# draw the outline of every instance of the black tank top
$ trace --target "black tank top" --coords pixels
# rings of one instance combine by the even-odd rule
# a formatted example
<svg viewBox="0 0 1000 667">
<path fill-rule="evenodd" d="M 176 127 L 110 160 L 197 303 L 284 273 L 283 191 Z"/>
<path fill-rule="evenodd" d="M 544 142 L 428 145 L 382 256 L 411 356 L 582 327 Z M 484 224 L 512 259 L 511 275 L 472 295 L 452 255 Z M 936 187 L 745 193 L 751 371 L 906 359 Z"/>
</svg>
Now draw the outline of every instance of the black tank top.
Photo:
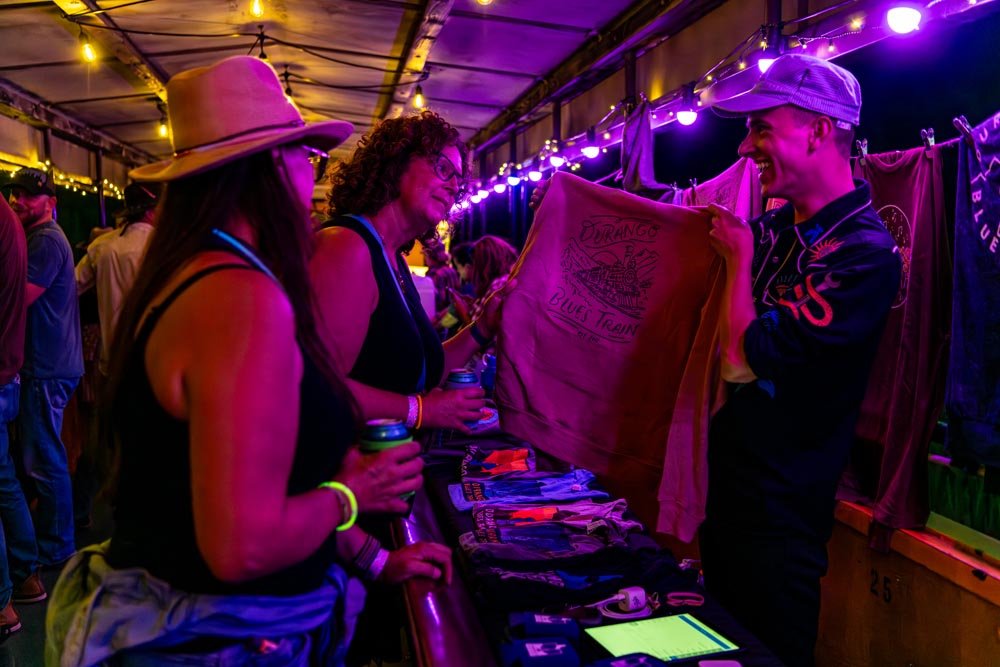
<svg viewBox="0 0 1000 667">
<path fill-rule="evenodd" d="M 220 270 L 256 270 L 241 263 L 211 266 L 188 277 L 162 303 L 153 308 L 140 329 L 124 369 L 122 381 L 113 403 L 114 427 L 121 443 L 121 464 L 113 534 L 108 561 L 116 568 L 141 567 L 182 591 L 211 594 L 296 595 L 316 589 L 323 581 L 325 572 L 336 557 L 335 532 L 313 554 L 300 563 L 255 580 L 233 584 L 218 580 L 211 572 L 197 547 L 193 519 L 188 423 L 170 416 L 159 404 L 150 385 L 144 361 L 147 343 L 160 317 L 176 298 L 200 278 Z M 295 454 L 287 488 L 289 495 L 301 494 L 332 478 L 355 436 L 354 416 L 346 399 L 335 392 L 312 360 L 303 352 L 303 374 L 300 386 L 299 423 Z"/>
<path fill-rule="evenodd" d="M 378 302 L 371 316 L 366 336 L 356 361 L 349 375 L 352 379 L 372 387 L 401 394 L 411 394 L 436 387 L 440 383 L 444 364 L 444 352 L 439 338 L 421 303 L 410 272 L 401 255 L 388 253 L 395 263 L 401 282 L 387 264 L 380 242 L 366 226 L 351 216 L 341 216 L 326 223 L 323 227 L 343 227 L 360 235 L 368 247 L 378 292 Z M 423 387 L 419 382 L 425 373 Z M 400 298 L 401 290 L 405 299 Z"/>
</svg>

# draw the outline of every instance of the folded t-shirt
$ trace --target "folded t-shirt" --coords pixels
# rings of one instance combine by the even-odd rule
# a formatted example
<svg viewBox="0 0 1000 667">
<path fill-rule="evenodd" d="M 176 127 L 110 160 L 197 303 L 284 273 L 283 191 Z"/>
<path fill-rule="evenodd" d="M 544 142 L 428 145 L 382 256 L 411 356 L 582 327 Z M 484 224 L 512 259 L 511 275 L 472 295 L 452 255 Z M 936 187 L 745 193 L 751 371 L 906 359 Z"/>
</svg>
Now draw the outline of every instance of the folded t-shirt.
<svg viewBox="0 0 1000 667">
<path fill-rule="evenodd" d="M 471 509 L 477 503 L 493 504 L 526 502 L 531 503 L 581 500 L 588 498 L 607 498 L 609 493 L 592 487 L 595 483 L 595 477 L 591 472 L 581 469 L 575 469 L 563 475 L 556 475 L 539 479 L 521 479 L 511 478 L 489 481 L 472 481 L 449 485 L 449 495 L 456 509 L 463 511 Z"/>
</svg>

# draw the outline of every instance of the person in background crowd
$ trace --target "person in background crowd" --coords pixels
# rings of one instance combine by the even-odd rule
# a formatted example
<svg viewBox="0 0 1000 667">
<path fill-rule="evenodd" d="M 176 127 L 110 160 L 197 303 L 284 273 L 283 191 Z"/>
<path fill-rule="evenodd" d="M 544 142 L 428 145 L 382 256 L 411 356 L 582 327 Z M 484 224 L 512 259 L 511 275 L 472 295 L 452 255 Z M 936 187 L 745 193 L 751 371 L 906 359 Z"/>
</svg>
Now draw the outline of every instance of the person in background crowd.
<svg viewBox="0 0 1000 667">
<path fill-rule="evenodd" d="M 433 319 L 434 326 L 443 340 L 448 339 L 457 332 L 460 322 L 451 312 L 451 291 L 459 288 L 460 280 L 457 272 L 451 265 L 451 258 L 441 241 L 430 240 L 427 245 L 421 244 L 424 261 L 428 268 L 426 276 L 433 281 L 435 288 L 435 315 Z"/>
<path fill-rule="evenodd" d="M 518 253 L 511 245 L 501 238 L 491 235 L 487 235 L 474 242 L 471 267 L 469 271 L 471 283 L 473 287 L 475 299 L 470 312 L 470 319 L 479 318 L 485 298 L 491 293 L 504 288 L 509 273 L 517 259 Z"/>
<path fill-rule="evenodd" d="M 75 552 L 72 490 L 66 450 L 61 438 L 64 410 L 83 373 L 82 345 L 76 285 L 73 273 L 73 253 L 65 234 L 54 220 L 56 198 L 48 172 L 26 168 L 18 171 L 5 186 L 11 207 L 20 219 L 26 234 L 28 253 L 26 300 L 28 304 L 24 359 L 21 374 L 20 412 L 18 416 L 23 467 L 37 494 L 35 521 L 39 560 L 42 566 L 60 565 Z"/>
<path fill-rule="evenodd" d="M 410 426 L 441 427 L 469 431 L 463 422 L 477 419 L 485 402 L 480 389 L 448 391 L 437 389 L 445 370 L 464 366 L 477 351 L 492 341 L 498 326 L 502 293 L 488 300 L 481 317 L 443 344 L 421 308 L 402 251 L 418 238 L 431 239 L 439 221 L 447 217 L 465 178 L 466 149 L 455 129 L 436 113 L 424 110 L 421 114 L 382 121 L 360 141 L 352 157 L 337 163 L 331 174 L 330 209 L 335 218 L 318 234 L 318 246 L 310 266 L 318 296 L 322 334 L 328 350 L 338 360 L 366 418 L 399 418 Z"/>
<path fill-rule="evenodd" d="M 82 383 L 79 396 L 97 396 L 107 374 L 112 335 L 126 296 L 132 286 L 155 223 L 155 209 L 158 202 L 158 187 L 152 184 L 132 183 L 125 187 L 122 223 L 111 232 L 100 235 L 90 243 L 83 258 L 78 263 L 75 270 L 78 293 L 82 295 L 91 288 L 95 288 L 98 313 L 100 348 L 98 373 L 89 370 Z M 83 527 L 91 525 L 91 504 L 100 484 L 96 478 L 95 438 L 91 437 L 86 440 L 73 477 L 74 511 L 76 526 Z M 85 326 L 85 368 L 88 367 L 87 331 Z"/>
<path fill-rule="evenodd" d="M 99 664 L 112 657 L 119 665 L 340 665 L 364 594 L 344 568 L 391 583 L 415 576 L 450 579 L 450 552 L 439 545 L 418 544 L 392 553 L 365 549 L 365 536 L 352 527 L 359 512 L 402 512 L 407 505 L 399 496 L 420 486 L 422 464 L 416 442 L 364 457 L 353 446 L 357 417 L 349 391 L 318 337 L 307 260 L 314 236 L 308 213 L 314 178 L 312 159 L 342 142 L 353 130 L 349 122 L 329 121 L 308 126 L 285 96 L 276 72 L 259 58 L 239 56 L 175 75 L 167 84 L 174 158 L 132 171 L 134 180 L 168 182 L 154 234 L 115 331 L 101 423 L 114 454 L 115 530 L 109 543 L 85 548 L 66 565 L 46 616 L 46 664 Z"/>
<path fill-rule="evenodd" d="M 38 556 L 35 532 L 23 491 L 17 478 L 8 435 L 8 424 L 17 417 L 20 394 L 20 382 L 18 372 L 23 362 L 26 319 L 27 246 L 23 228 L 17 216 L 4 199 L 0 199 L 0 643 L 21 629 L 21 622 L 13 604 L 45 600 L 46 593 L 37 574 Z"/>
<path fill-rule="evenodd" d="M 854 426 L 885 321 L 900 284 L 901 264 L 895 243 L 873 208 L 869 184 L 851 179 L 850 151 L 861 108 L 861 87 L 850 72 L 829 62 L 799 54 L 779 57 L 748 93 L 715 104 L 722 112 L 747 116 L 748 133 L 738 153 L 757 162 L 764 196 L 786 199 L 788 204 L 747 223 L 717 205 L 708 205 L 711 243 L 727 264 L 721 323 L 722 377 L 734 385 L 727 401 L 712 420 L 709 437 L 709 490 L 700 543 L 707 590 L 791 667 L 813 664 L 819 617 L 820 579 L 827 570 L 826 543 L 831 535 L 836 486 L 853 440 Z"/>
<path fill-rule="evenodd" d="M 457 271 L 451 265 L 451 258 L 440 239 L 434 238 L 428 240 L 427 244 L 421 244 L 424 261 L 428 269 L 426 276 L 434 280 L 436 295 L 435 302 L 436 312 L 447 307 L 449 299 L 448 290 L 458 288 L 460 281 Z"/>
<path fill-rule="evenodd" d="M 125 208 L 123 214 L 124 222 L 121 228 L 100 236 L 89 245 L 86 254 L 76 266 L 75 272 L 78 294 L 92 288 L 96 288 L 101 330 L 101 345 L 100 368 L 102 374 L 107 375 L 112 334 L 125 298 L 135 278 L 155 223 L 155 209 L 158 202 L 157 187 L 151 184 L 132 183 L 125 188 L 124 195 Z"/>
<path fill-rule="evenodd" d="M 475 293 L 471 281 L 471 276 L 470 272 L 471 268 L 473 252 L 473 242 L 463 242 L 452 247 L 451 252 L 451 257 L 452 265 L 458 273 L 460 281 L 460 285 L 459 292 L 465 295 L 471 296 Z"/>
</svg>

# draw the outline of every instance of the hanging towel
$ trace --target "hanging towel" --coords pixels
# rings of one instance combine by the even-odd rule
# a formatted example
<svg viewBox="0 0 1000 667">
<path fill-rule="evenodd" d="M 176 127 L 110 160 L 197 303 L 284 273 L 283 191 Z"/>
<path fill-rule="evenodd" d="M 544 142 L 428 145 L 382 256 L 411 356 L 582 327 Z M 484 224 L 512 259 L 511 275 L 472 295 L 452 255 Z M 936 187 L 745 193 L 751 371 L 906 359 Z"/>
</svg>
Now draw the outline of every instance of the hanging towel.
<svg viewBox="0 0 1000 667">
<path fill-rule="evenodd" d="M 704 515 L 707 485 L 706 454 L 708 420 L 722 389 L 717 360 L 717 332 L 722 283 L 722 263 L 708 243 L 709 224 L 705 217 L 683 208 L 653 202 L 561 173 L 555 175 L 513 273 L 519 281 L 505 302 L 498 352 L 497 395 L 506 430 L 545 452 L 598 473 L 612 492 L 625 498 L 643 523 L 690 541 Z M 672 425 L 676 404 L 681 418 Z"/>
</svg>

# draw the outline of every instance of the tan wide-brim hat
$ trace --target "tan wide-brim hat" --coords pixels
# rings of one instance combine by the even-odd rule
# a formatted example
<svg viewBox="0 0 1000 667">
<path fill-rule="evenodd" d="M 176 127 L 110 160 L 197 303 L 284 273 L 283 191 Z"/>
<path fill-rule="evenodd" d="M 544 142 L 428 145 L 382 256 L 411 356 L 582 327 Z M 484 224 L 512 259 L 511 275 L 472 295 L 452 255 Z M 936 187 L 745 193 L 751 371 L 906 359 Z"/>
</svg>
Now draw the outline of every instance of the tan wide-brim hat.
<svg viewBox="0 0 1000 667">
<path fill-rule="evenodd" d="M 166 87 L 168 110 L 174 154 L 170 159 L 136 168 L 128 174 L 135 181 L 169 181 L 201 173 L 246 156 L 280 145 L 302 142 L 326 152 L 342 143 L 354 130 L 352 123 L 334 120 L 306 125 L 299 111 L 285 95 L 277 74 L 269 64 L 253 56 L 235 56 L 206 67 L 195 68 L 179 73 L 170 79 Z"/>
</svg>

